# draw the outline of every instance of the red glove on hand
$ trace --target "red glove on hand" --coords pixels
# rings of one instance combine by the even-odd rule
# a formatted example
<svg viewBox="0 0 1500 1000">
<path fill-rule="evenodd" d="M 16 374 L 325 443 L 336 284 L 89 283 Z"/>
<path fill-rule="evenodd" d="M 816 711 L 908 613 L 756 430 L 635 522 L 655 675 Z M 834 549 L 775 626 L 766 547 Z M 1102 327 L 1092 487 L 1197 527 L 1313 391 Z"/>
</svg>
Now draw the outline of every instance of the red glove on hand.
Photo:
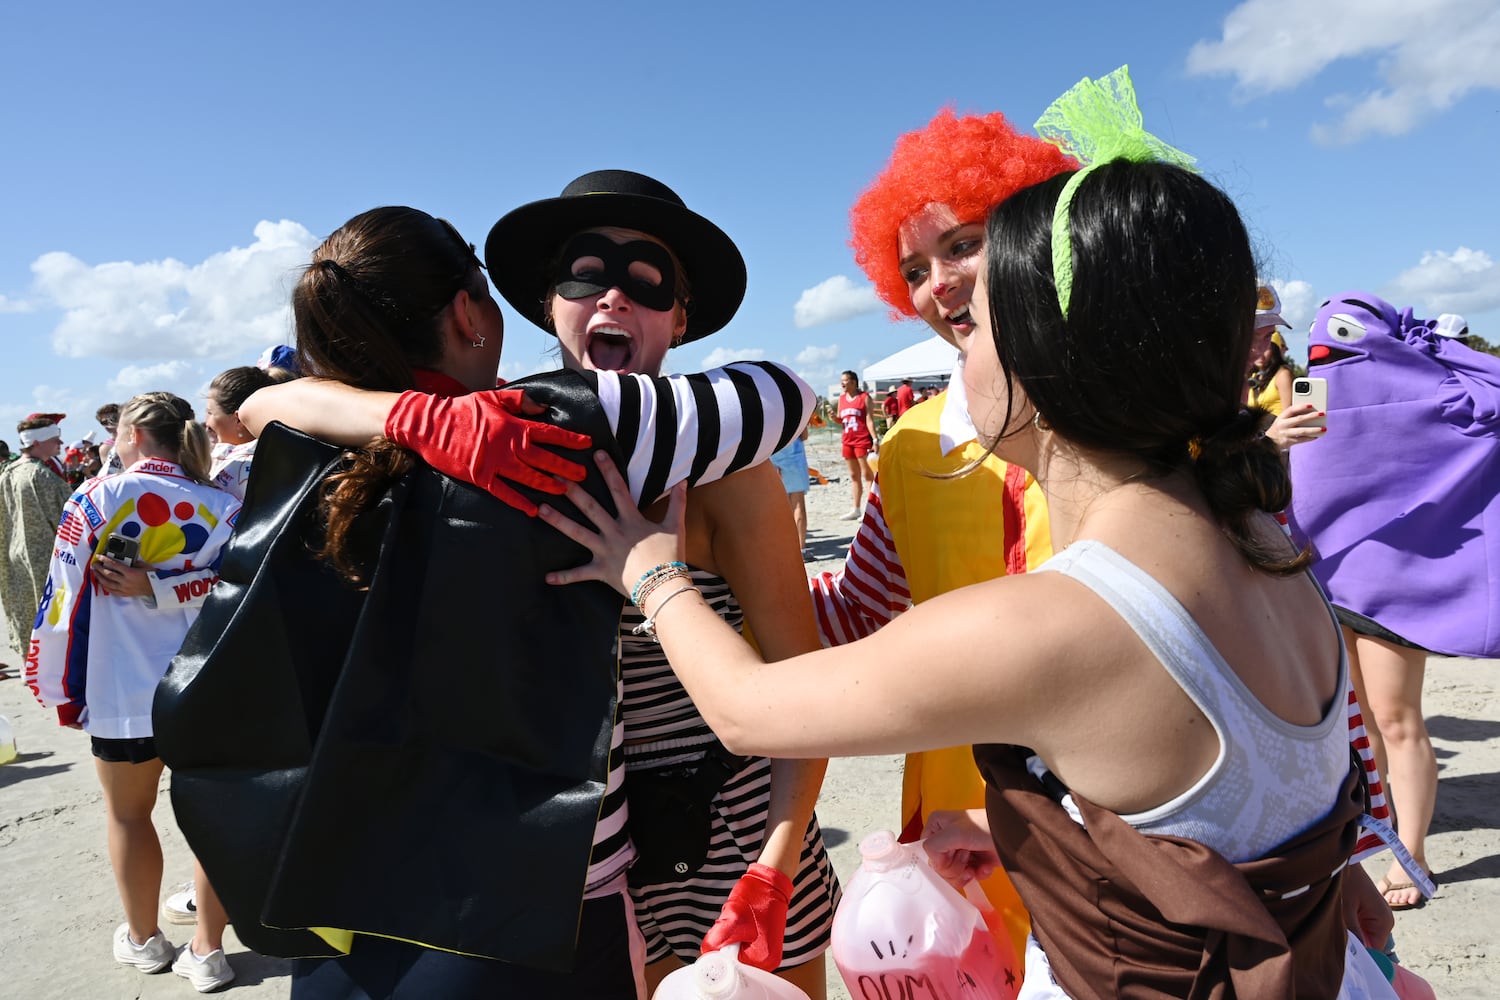
<svg viewBox="0 0 1500 1000">
<path fill-rule="evenodd" d="M 738 961 L 773 973 L 781 963 L 789 901 L 793 888 L 792 881 L 782 872 L 764 864 L 754 863 L 736 885 L 723 907 L 720 915 L 703 940 L 700 953 L 705 954 L 735 943 L 741 943 Z"/>
<path fill-rule="evenodd" d="M 552 476 L 578 482 L 586 477 L 585 467 L 540 447 L 543 443 L 584 450 L 593 444 L 589 436 L 523 417 L 529 405 L 535 414 L 546 410 L 528 401 L 521 390 L 496 389 L 449 397 L 408 390 L 401 394 L 385 422 L 385 436 L 395 443 L 415 452 L 435 469 L 447 475 L 477 485 L 505 503 L 534 517 L 537 506 L 507 484 L 506 479 L 556 496 L 565 490 Z"/>
</svg>

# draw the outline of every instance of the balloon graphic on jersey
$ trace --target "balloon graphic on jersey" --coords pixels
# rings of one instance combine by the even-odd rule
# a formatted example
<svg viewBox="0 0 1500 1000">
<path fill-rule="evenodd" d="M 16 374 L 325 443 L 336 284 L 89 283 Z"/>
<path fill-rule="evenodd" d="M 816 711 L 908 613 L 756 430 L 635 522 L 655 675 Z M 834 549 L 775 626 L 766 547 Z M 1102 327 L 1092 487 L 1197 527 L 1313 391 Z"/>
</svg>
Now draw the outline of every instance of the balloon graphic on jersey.
<svg viewBox="0 0 1500 1000">
<path fill-rule="evenodd" d="M 156 492 L 145 492 L 135 499 L 127 498 L 99 535 L 101 548 L 108 535 L 116 531 L 139 542 L 139 560 L 146 565 L 161 565 L 182 554 L 191 555 L 201 550 L 219 521 L 206 506 L 179 500 L 174 506 Z"/>
</svg>

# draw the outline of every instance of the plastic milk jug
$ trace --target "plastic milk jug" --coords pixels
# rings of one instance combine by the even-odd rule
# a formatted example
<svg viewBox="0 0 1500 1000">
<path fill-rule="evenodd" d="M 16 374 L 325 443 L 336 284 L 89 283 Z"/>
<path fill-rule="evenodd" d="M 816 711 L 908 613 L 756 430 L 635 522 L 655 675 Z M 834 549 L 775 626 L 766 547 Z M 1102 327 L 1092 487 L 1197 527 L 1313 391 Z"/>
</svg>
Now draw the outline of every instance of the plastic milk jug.
<svg viewBox="0 0 1500 1000">
<path fill-rule="evenodd" d="M 1014 1000 L 1021 985 L 1021 970 L 1013 960 L 1002 956 L 978 909 L 932 870 L 920 845 L 901 845 L 890 831 L 869 834 L 859 845 L 862 863 L 849 881 L 833 923 L 831 953 L 853 1000 Z"/>
<path fill-rule="evenodd" d="M 653 1000 L 809 1000 L 806 993 L 772 974 L 738 962 L 739 945 L 732 945 L 720 950 L 703 955 L 692 965 L 677 970 L 665 977 L 653 996 Z"/>
<path fill-rule="evenodd" d="M 16 759 L 17 751 L 12 724 L 7 717 L 0 715 L 0 765 L 4 765 Z"/>
<path fill-rule="evenodd" d="M 1391 984 L 1399 1000 L 1436 1000 L 1435 993 L 1431 986 L 1426 980 L 1402 966 L 1396 965 L 1393 971 L 1393 976 Z"/>
</svg>

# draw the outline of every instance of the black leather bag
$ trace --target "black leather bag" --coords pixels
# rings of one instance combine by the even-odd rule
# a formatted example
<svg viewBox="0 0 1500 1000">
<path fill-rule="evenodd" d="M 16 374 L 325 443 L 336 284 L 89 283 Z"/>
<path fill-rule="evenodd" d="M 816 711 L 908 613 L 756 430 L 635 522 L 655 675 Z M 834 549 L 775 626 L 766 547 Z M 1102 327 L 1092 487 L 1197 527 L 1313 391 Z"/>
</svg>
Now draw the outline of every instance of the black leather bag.
<svg viewBox="0 0 1500 1000">
<path fill-rule="evenodd" d="M 629 830 L 638 855 L 628 874 L 629 884 L 639 887 L 677 882 L 695 875 L 707 858 L 712 836 L 712 800 L 734 774 L 738 773 L 752 758 L 733 755 L 716 739 L 699 760 L 628 772 L 625 785 L 629 808 Z"/>
<path fill-rule="evenodd" d="M 241 941 L 258 952 L 288 957 L 334 954 L 308 927 L 330 927 L 397 938 L 436 948 L 562 971 L 570 970 L 593 833 L 606 788 L 617 683 L 616 635 L 622 599 L 605 585 L 546 587 L 544 572 L 586 561 L 588 553 L 542 523 L 423 466 L 397 483 L 359 526 L 358 550 L 373 566 L 368 592 L 355 591 L 310 554 L 320 541 L 317 487 L 340 462 L 340 450 L 273 424 L 259 444 L 244 510 L 221 567 L 221 577 L 157 692 L 154 713 L 158 751 L 172 771 L 172 799 L 180 827 L 224 902 Z M 564 373 L 516 383 L 550 408 L 552 421 L 587 433 L 607 452 L 615 447 L 596 397 L 583 379 Z M 588 461 L 590 493 L 612 509 L 599 474 Z"/>
</svg>

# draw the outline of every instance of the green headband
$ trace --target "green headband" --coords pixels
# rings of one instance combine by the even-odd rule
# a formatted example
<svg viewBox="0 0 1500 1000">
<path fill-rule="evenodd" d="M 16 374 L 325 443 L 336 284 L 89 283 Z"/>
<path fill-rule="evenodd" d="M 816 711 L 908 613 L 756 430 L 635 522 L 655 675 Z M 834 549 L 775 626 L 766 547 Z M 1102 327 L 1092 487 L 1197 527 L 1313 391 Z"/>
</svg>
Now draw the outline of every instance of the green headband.
<svg viewBox="0 0 1500 1000">
<path fill-rule="evenodd" d="M 1052 103 L 1035 124 L 1036 133 L 1085 165 L 1072 176 L 1061 192 L 1054 210 L 1052 237 L 1053 274 L 1061 312 L 1066 319 L 1069 309 L 1073 276 L 1071 231 L 1069 217 L 1071 202 L 1081 182 L 1096 167 L 1120 158 L 1137 162 L 1156 161 L 1191 169 L 1196 159 L 1146 132 L 1126 65 L 1112 73 L 1097 80 L 1083 79 Z"/>
</svg>

